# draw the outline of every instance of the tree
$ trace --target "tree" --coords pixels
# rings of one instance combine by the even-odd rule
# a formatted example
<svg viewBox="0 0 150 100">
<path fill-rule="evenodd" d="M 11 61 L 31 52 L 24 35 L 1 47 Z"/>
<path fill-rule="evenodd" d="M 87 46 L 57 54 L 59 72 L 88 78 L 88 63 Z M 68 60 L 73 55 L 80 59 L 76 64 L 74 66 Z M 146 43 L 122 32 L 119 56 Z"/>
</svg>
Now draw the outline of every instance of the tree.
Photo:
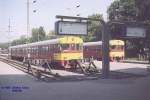
<svg viewBox="0 0 150 100">
<path fill-rule="evenodd" d="M 28 40 L 25 35 L 22 35 L 19 40 L 20 42 L 18 43 L 22 44 L 26 44 L 28 41 Z"/>
<path fill-rule="evenodd" d="M 140 21 L 145 21 L 149 22 L 150 20 L 150 5 L 149 7 L 150 3 L 150 0 L 117 0 L 113 2 L 109 7 L 107 11 L 108 15 L 110 20 L 125 20 L 129 21 L 133 20 Z"/>
<path fill-rule="evenodd" d="M 129 21 L 134 20 L 136 20 L 137 16 L 137 9 L 135 4 L 135 0 L 116 0 L 118 1 L 114 1 L 109 7 L 107 11 L 109 18 L 108 16 L 109 20 L 117 20 L 127 21 L 131 20 Z"/>
<path fill-rule="evenodd" d="M 85 42 L 90 41 L 100 41 L 102 37 L 101 29 L 101 25 L 100 21 L 89 21 L 88 24 L 88 36 L 82 36 L 82 37 Z M 88 18 L 97 19 L 103 19 L 102 15 L 100 14 L 94 14 L 89 16 L 88 17 Z"/>
<path fill-rule="evenodd" d="M 150 22 L 150 16 L 149 18 L 150 14 L 150 5 L 149 7 L 150 3 L 150 0 L 135 0 L 135 4 L 137 8 L 137 10 L 138 20 L 143 21 L 145 21 Z"/>
<path fill-rule="evenodd" d="M 56 35 L 55 31 L 51 30 L 53 31 L 51 31 L 47 34 L 46 39 L 55 39 L 60 37 L 62 36 Z"/>
<path fill-rule="evenodd" d="M 113 2 L 109 7 L 107 11 L 109 18 L 109 20 L 113 20 L 126 21 L 130 21 L 128 22 L 132 21 L 143 22 L 147 22 L 148 25 L 150 21 L 150 5 L 149 7 L 150 3 L 150 0 L 117 0 Z M 131 53 L 133 54 L 133 53 L 137 52 L 137 53 L 144 48 L 145 44 L 144 43 L 146 42 L 142 42 L 145 40 L 139 39 L 132 39 L 134 40 L 129 40 L 126 42 L 131 42 L 131 44 L 134 44 L 134 48 L 133 46 L 132 48 L 133 45 L 128 45 L 127 43 L 127 45 L 130 49 L 134 49 L 135 52 Z M 113 35 L 118 34 L 122 34 L 122 32 L 123 32 L 121 27 L 120 26 L 122 25 L 117 24 L 119 25 L 112 25 L 111 28 L 111 34 Z"/>
<path fill-rule="evenodd" d="M 39 40 L 45 40 L 46 34 L 46 33 L 43 27 L 39 27 L 38 34 L 39 32 Z"/>
<path fill-rule="evenodd" d="M 6 42 L 8 43 L 0 43 L 0 48 L 3 49 L 7 49 L 8 48 L 10 43 Z"/>
<path fill-rule="evenodd" d="M 46 39 L 46 35 L 45 31 L 43 27 L 38 27 L 40 28 L 33 28 L 32 31 L 32 37 L 30 38 L 30 42 L 32 42 L 41 41 Z"/>
<path fill-rule="evenodd" d="M 18 39 L 14 40 L 11 42 L 11 46 L 19 45 L 20 44 L 24 44 L 28 43 L 28 40 L 25 35 L 23 35 Z"/>
<path fill-rule="evenodd" d="M 39 40 L 39 35 L 38 28 L 33 28 L 32 31 L 32 37 L 30 39 L 31 42 L 35 42 Z"/>
</svg>

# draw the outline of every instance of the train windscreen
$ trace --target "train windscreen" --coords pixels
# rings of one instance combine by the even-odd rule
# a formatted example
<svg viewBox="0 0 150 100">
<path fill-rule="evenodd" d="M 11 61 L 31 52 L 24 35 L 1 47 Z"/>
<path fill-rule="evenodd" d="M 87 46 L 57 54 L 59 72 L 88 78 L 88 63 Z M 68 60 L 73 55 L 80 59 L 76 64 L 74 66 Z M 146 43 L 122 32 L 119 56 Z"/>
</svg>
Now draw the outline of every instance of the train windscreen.
<svg viewBox="0 0 150 100">
<path fill-rule="evenodd" d="M 115 51 L 122 51 L 124 48 L 124 46 L 120 45 L 112 45 L 110 49 L 110 50 Z"/>
<path fill-rule="evenodd" d="M 62 44 L 61 46 L 61 50 L 82 50 L 82 45 L 80 44 Z"/>
</svg>

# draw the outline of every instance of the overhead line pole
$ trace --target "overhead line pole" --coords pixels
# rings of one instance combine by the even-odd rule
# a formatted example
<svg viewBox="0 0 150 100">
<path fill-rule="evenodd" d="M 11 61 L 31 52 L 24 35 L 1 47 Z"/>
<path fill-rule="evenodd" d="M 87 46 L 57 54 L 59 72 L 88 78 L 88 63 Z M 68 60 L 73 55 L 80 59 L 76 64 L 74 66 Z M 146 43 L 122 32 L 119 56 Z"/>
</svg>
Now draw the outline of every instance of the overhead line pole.
<svg viewBox="0 0 150 100">
<path fill-rule="evenodd" d="M 28 45 L 29 41 L 30 27 L 30 4 L 29 0 L 27 0 L 27 56 L 28 62 L 30 57 L 30 53 L 29 49 L 30 49 Z"/>
<path fill-rule="evenodd" d="M 29 6 L 30 8 L 29 4 L 29 0 L 27 0 L 27 42 L 29 42 L 29 38 L 30 28 L 30 23 L 29 20 L 30 22 L 29 15 Z"/>
<path fill-rule="evenodd" d="M 9 35 L 10 37 L 11 29 L 11 22 L 9 21 L 11 21 L 9 17 L 8 28 L 8 38 L 10 38 Z M 9 47 L 11 46 L 11 42 L 9 40 L 8 45 L 8 60 L 10 57 L 10 51 Z"/>
</svg>

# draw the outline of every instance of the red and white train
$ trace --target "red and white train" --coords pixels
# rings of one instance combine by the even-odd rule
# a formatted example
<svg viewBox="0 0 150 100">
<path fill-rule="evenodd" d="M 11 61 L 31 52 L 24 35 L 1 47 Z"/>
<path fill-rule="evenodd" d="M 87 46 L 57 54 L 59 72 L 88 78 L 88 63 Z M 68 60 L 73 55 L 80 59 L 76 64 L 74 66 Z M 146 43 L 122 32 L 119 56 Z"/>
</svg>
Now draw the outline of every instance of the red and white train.
<svg viewBox="0 0 150 100">
<path fill-rule="evenodd" d="M 102 60 L 102 41 L 97 41 L 99 42 L 87 42 L 83 44 L 83 55 L 84 59 L 88 59 L 91 58 L 99 60 Z M 125 55 L 124 48 L 124 41 L 120 40 L 110 40 L 109 45 L 110 45 L 109 48 L 109 52 L 110 60 L 113 61 L 117 60 L 118 61 L 123 60 Z"/>
</svg>

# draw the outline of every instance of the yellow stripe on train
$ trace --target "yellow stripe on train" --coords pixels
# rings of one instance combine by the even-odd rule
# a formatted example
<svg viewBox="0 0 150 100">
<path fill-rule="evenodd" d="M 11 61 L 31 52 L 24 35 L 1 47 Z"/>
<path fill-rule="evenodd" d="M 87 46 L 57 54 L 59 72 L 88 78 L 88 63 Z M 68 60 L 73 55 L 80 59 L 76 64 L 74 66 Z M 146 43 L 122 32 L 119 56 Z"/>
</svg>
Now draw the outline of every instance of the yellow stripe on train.
<svg viewBox="0 0 150 100">
<path fill-rule="evenodd" d="M 124 57 L 125 53 L 124 55 L 124 52 L 110 52 L 109 56 L 110 54 L 110 57 Z"/>
<path fill-rule="evenodd" d="M 76 44 L 83 43 L 83 40 L 79 37 L 72 36 L 69 36 L 65 37 L 59 39 L 61 40 L 59 40 L 61 44 L 68 44 L 75 43 Z"/>
<path fill-rule="evenodd" d="M 54 54 L 54 60 L 72 60 L 83 59 L 83 53 L 58 53 Z"/>
<path fill-rule="evenodd" d="M 109 43 L 111 46 L 114 45 L 125 45 L 124 41 L 120 40 L 110 40 Z"/>
</svg>

